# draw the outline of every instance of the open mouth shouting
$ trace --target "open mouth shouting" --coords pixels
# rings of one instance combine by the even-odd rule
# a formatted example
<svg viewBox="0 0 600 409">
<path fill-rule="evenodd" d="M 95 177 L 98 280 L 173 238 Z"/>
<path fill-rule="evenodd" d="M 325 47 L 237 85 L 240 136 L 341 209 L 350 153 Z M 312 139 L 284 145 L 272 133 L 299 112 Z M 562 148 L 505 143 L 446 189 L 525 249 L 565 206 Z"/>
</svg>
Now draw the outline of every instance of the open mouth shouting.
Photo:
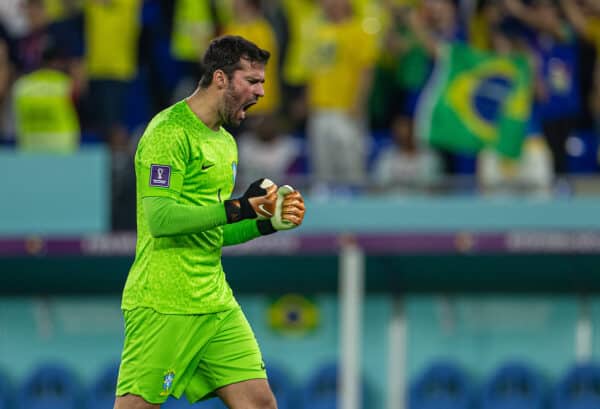
<svg viewBox="0 0 600 409">
<path fill-rule="evenodd" d="M 241 107 L 238 113 L 238 120 L 240 120 L 240 121 L 246 118 L 246 111 L 251 107 L 257 103 L 257 100 L 252 100 L 241 106 Z"/>
</svg>

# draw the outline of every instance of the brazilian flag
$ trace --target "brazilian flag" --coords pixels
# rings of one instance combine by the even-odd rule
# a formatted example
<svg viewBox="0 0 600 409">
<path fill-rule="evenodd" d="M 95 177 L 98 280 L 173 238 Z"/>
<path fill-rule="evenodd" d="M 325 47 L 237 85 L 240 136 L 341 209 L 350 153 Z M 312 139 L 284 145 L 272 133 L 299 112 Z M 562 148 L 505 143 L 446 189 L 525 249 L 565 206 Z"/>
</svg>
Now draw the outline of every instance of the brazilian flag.
<svg viewBox="0 0 600 409">
<path fill-rule="evenodd" d="M 316 329 L 319 324 L 320 318 L 319 308 L 315 302 L 311 298 L 298 294 L 285 294 L 272 302 L 267 311 L 269 326 L 277 332 L 287 335 L 302 336 Z"/>
<path fill-rule="evenodd" d="M 503 156 L 514 158 L 519 156 L 531 110 L 533 85 L 532 72 L 525 57 L 518 55 L 501 55 L 477 50 L 461 44 L 449 44 L 444 47 L 435 71 L 422 96 L 417 111 L 416 123 L 418 135 L 433 145 L 457 152 L 474 153 L 487 146 L 493 147 Z"/>
</svg>

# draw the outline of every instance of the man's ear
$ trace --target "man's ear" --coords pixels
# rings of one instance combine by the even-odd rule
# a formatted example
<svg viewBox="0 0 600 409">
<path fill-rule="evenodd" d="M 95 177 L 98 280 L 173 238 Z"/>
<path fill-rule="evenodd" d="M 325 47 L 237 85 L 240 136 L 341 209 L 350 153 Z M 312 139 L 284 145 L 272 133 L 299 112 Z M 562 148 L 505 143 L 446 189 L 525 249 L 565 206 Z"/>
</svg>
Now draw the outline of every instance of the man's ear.
<svg viewBox="0 0 600 409">
<path fill-rule="evenodd" d="M 216 84 L 218 89 L 222 89 L 226 87 L 228 79 L 225 73 L 221 70 L 215 70 L 213 74 L 213 82 Z"/>
</svg>

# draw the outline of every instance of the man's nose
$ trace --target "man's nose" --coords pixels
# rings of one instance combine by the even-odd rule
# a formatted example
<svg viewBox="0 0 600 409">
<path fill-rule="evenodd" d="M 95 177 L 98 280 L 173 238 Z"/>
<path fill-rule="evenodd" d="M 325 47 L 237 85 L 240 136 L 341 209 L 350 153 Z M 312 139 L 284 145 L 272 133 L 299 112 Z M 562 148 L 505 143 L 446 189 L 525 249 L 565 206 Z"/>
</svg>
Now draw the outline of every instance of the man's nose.
<svg viewBox="0 0 600 409">
<path fill-rule="evenodd" d="M 258 97 L 263 97 L 265 94 L 264 89 L 264 85 L 261 83 L 259 83 L 255 85 L 254 94 Z"/>
</svg>

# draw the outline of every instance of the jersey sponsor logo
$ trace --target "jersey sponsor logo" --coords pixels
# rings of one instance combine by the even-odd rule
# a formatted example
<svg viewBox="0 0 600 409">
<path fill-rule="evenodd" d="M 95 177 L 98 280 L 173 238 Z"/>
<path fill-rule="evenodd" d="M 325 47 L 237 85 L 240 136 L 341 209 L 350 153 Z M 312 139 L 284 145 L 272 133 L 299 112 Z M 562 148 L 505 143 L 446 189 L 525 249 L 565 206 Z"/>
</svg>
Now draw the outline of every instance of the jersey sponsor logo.
<svg viewBox="0 0 600 409">
<path fill-rule="evenodd" d="M 170 183 L 171 167 L 167 165 L 160 165 L 152 164 L 150 174 L 150 186 L 163 187 L 169 187 Z"/>
<path fill-rule="evenodd" d="M 174 370 L 168 370 L 164 375 L 162 387 L 162 391 L 160 394 L 161 396 L 165 396 L 170 394 L 170 391 L 175 377 L 175 373 Z"/>
<path fill-rule="evenodd" d="M 202 170 L 206 170 L 214 166 L 214 164 L 210 164 L 211 163 L 207 164 L 203 164 L 201 167 Z"/>
</svg>

